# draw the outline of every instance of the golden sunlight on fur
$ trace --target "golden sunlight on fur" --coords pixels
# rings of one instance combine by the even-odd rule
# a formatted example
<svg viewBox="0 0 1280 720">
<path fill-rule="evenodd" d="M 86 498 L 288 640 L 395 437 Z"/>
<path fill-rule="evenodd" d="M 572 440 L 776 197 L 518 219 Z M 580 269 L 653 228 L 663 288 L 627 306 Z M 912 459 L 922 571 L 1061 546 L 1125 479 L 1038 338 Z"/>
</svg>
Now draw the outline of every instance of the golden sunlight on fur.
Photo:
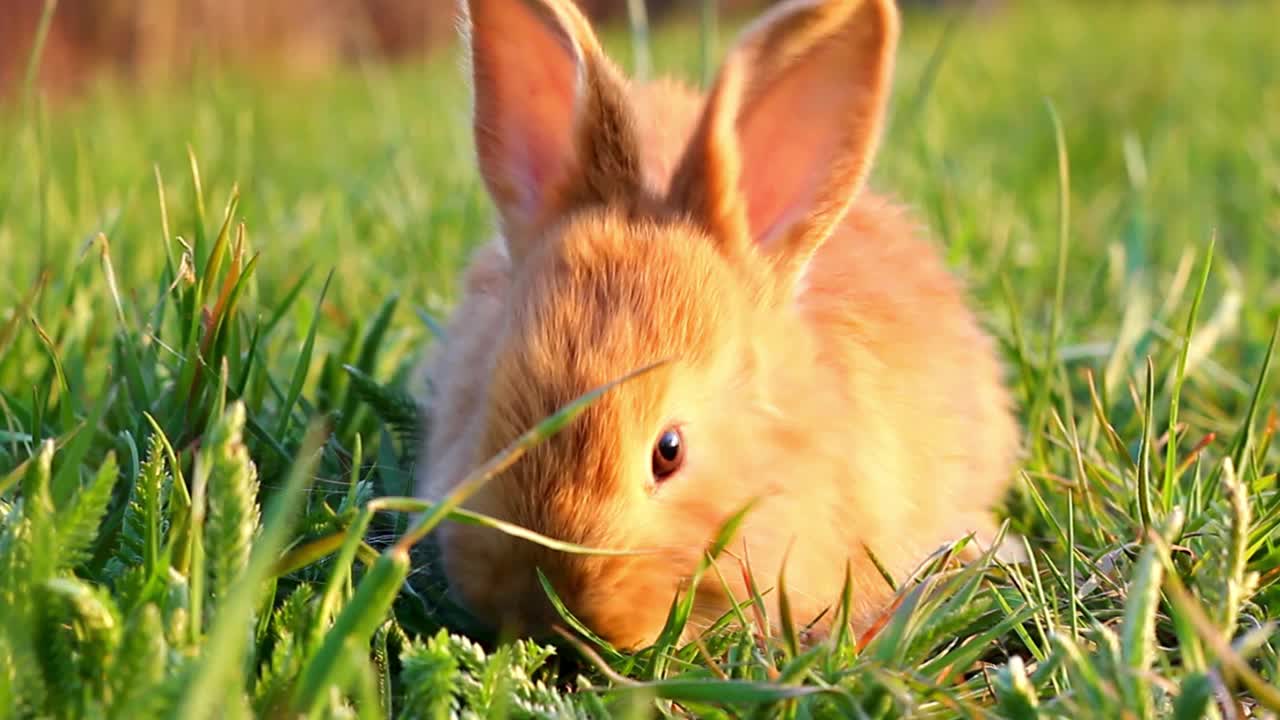
<svg viewBox="0 0 1280 720">
<path fill-rule="evenodd" d="M 435 500 L 537 421 L 581 394 L 659 359 L 675 362 L 612 391 L 571 425 L 490 483 L 465 506 L 572 543 L 650 551 L 626 557 L 568 555 L 480 527 L 447 523 L 436 532 L 451 593 L 482 621 L 521 633 L 544 635 L 557 619 L 535 577 L 540 567 L 571 611 L 605 639 L 629 649 L 652 642 L 720 524 L 751 499 L 760 500 L 721 562 L 734 595 L 746 597 L 738 558 L 749 557 L 758 584 L 772 587 L 786 559 L 786 579 L 796 623 L 827 630 L 848 566 L 853 570 L 852 627 L 860 633 L 891 603 L 891 594 L 863 547 L 870 548 L 900 580 L 943 544 L 974 532 L 985 547 L 996 536 L 992 510 L 1012 481 L 1018 434 L 995 349 L 966 303 L 964 291 L 910 217 L 886 199 L 861 191 L 883 130 L 898 33 L 897 11 L 890 0 L 794 0 L 780 4 L 747 31 L 729 55 L 707 98 L 672 80 L 631 84 L 605 56 L 587 23 L 569 0 L 469 0 L 463 4 L 475 95 L 474 129 L 480 170 L 498 211 L 501 235 L 475 251 L 446 343 L 429 367 L 431 428 L 418 474 L 418 494 Z M 660 478 L 651 463 L 657 438 L 674 427 L 685 450 L 676 473 Z M 694 625 L 707 626 L 730 607 L 718 580 L 699 586 Z"/>
</svg>

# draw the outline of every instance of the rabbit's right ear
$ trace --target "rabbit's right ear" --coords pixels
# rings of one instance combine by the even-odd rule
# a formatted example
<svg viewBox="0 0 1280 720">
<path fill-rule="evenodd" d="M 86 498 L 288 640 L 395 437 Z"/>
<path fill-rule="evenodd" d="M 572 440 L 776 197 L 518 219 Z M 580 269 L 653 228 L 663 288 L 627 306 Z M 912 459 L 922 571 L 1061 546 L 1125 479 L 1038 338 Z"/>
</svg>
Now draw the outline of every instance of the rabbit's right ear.
<svg viewBox="0 0 1280 720">
<path fill-rule="evenodd" d="M 586 19 L 570 0 L 461 0 L 462 24 L 468 47 L 474 97 L 473 131 L 481 174 L 500 214 L 509 252 L 518 260 L 538 225 L 573 206 L 635 196 L 641 184 L 637 145 L 631 111 L 618 72 L 607 59 Z"/>
<path fill-rule="evenodd" d="M 796 287 L 810 259 L 840 221 L 865 178 L 877 149 L 888 101 L 898 33 L 898 16 L 893 0 L 790 0 L 782 3 L 749 30 L 730 53 L 709 96 L 707 106 L 671 182 L 668 203 L 703 223 L 723 248 L 732 254 L 757 248 L 773 262 L 781 287 Z"/>
</svg>

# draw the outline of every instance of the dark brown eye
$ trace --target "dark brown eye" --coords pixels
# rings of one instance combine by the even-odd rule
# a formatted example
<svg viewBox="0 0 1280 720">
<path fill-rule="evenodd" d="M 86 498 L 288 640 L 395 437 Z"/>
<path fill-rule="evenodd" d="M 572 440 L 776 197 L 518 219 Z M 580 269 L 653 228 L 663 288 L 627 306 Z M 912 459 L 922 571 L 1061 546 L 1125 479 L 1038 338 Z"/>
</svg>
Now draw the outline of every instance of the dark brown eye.
<svg viewBox="0 0 1280 720">
<path fill-rule="evenodd" d="M 685 451 L 683 437 L 678 429 L 671 428 L 666 430 L 660 435 L 655 444 L 652 455 L 652 472 L 655 479 L 659 481 L 664 480 L 679 470 L 683 463 Z"/>
</svg>

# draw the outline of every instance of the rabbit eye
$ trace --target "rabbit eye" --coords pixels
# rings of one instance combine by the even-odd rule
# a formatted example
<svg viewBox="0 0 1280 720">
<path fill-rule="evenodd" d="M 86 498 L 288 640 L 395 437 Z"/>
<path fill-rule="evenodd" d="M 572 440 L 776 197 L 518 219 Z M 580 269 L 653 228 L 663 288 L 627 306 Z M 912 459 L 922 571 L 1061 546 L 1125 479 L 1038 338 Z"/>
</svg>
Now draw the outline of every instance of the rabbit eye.
<svg viewBox="0 0 1280 720">
<path fill-rule="evenodd" d="M 666 479 L 680 469 L 683 463 L 685 451 L 683 437 L 679 430 L 674 428 L 669 428 L 660 435 L 655 444 L 652 455 L 652 472 L 655 480 L 661 481 Z"/>
</svg>

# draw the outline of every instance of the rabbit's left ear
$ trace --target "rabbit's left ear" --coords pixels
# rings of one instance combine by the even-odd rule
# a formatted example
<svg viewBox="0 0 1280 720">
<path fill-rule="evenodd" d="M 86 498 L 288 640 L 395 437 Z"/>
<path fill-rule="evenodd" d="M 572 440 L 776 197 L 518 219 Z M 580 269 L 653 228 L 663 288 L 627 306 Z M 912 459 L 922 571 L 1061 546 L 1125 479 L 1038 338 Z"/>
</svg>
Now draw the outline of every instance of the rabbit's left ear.
<svg viewBox="0 0 1280 720">
<path fill-rule="evenodd" d="M 638 144 L 631 110 L 620 75 L 607 58 L 589 24 L 571 0 L 459 0 L 469 55 L 474 96 L 473 130 L 481 174 L 500 213 L 509 252 L 517 262 L 528 253 L 540 224 L 582 204 L 630 202 L 641 190 Z"/>
<path fill-rule="evenodd" d="M 791 0 L 780 5 L 749 30 L 730 53 L 709 96 L 707 107 L 673 178 L 667 201 L 705 224 L 722 248 L 732 253 L 747 251 L 752 243 L 775 261 L 782 283 L 795 285 L 815 251 L 837 226 L 864 181 L 879 143 L 890 93 L 899 20 L 893 0 Z"/>
</svg>

